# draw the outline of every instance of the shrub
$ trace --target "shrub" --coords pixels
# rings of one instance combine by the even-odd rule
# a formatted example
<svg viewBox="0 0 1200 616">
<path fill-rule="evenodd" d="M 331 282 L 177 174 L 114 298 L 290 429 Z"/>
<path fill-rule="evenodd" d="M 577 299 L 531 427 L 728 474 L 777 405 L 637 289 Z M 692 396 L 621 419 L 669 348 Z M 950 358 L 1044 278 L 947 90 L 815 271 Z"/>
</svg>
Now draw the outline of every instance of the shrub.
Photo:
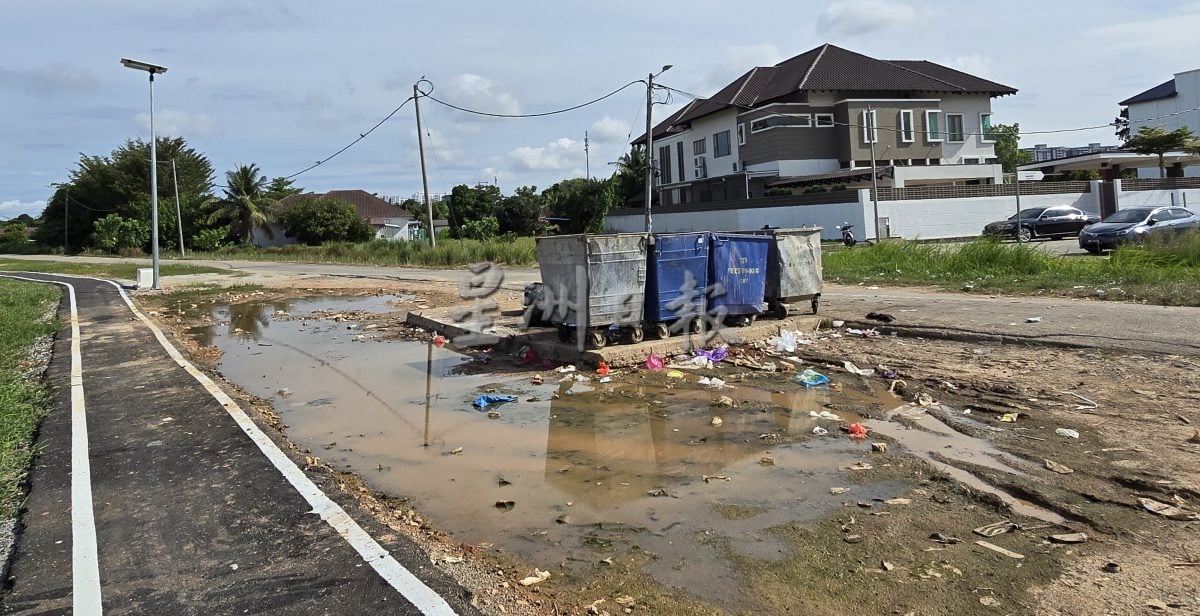
<svg viewBox="0 0 1200 616">
<path fill-rule="evenodd" d="M 207 228 L 200 231 L 192 238 L 192 245 L 194 249 L 202 251 L 214 251 L 220 249 L 225 243 L 225 239 L 230 233 L 230 226 L 223 226 L 215 228 Z"/>
<path fill-rule="evenodd" d="M 142 251 L 145 245 L 150 241 L 151 231 L 148 224 L 141 221 L 125 219 L 114 213 L 96 221 L 94 227 L 92 235 L 92 242 L 96 247 L 113 254 L 129 254 L 135 251 Z"/>
<path fill-rule="evenodd" d="M 498 220 L 493 216 L 486 216 L 476 220 L 470 220 L 463 224 L 461 231 L 463 238 L 477 240 L 488 240 L 493 238 L 498 234 L 500 226 Z"/>
<path fill-rule="evenodd" d="M 341 200 L 326 198 L 310 198 L 301 200 L 284 211 L 279 217 L 279 221 L 287 236 L 309 245 L 318 245 L 328 242 L 364 242 L 370 240 L 373 234 L 370 225 L 361 218 L 354 206 Z"/>
</svg>

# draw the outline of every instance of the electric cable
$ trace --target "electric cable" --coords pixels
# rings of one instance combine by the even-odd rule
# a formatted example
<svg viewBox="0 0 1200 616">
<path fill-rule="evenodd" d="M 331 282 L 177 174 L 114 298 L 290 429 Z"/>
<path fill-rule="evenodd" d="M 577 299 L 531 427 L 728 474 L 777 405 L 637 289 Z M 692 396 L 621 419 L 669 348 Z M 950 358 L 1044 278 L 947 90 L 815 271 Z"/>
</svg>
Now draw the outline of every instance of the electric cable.
<svg viewBox="0 0 1200 616">
<path fill-rule="evenodd" d="M 645 83 L 645 80 L 634 80 L 602 96 L 592 100 L 565 108 L 544 112 L 524 114 L 507 114 L 487 112 L 471 109 L 452 104 L 432 96 L 432 83 L 429 92 L 421 92 L 422 96 L 447 107 L 463 112 L 487 117 L 506 118 L 522 118 L 545 117 L 565 113 L 589 106 L 607 99 L 636 84 Z"/>
<path fill-rule="evenodd" d="M 290 175 L 283 176 L 284 180 L 292 179 L 313 169 L 338 156 L 363 140 L 389 120 L 397 113 L 408 103 L 415 99 L 411 96 L 404 101 L 368 130 L 345 146 L 323 159 L 319 160 L 308 167 Z"/>
</svg>

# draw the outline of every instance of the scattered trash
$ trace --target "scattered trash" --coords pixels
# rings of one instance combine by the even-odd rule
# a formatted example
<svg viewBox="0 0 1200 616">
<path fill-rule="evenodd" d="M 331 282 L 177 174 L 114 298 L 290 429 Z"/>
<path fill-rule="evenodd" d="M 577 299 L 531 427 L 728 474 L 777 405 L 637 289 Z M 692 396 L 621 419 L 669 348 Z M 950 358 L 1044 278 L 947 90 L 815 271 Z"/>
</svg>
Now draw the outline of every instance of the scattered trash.
<svg viewBox="0 0 1200 616">
<path fill-rule="evenodd" d="M 452 455 L 460 455 L 462 454 L 464 449 L 460 446 L 449 452 L 451 456 Z"/>
<path fill-rule="evenodd" d="M 973 529 L 974 533 L 984 537 L 991 538 L 1014 530 L 1018 527 L 1010 521 L 1007 520 L 990 524 Z"/>
<path fill-rule="evenodd" d="M 663 488 L 658 488 L 646 492 L 646 495 L 652 497 L 665 497 L 669 496 L 668 492 Z"/>
<path fill-rule="evenodd" d="M 1188 439 L 1188 443 L 1200 444 L 1200 430 L 1197 430 L 1193 436 Z"/>
<path fill-rule="evenodd" d="M 573 379 L 577 382 L 590 382 L 591 378 L 583 374 L 576 374 Z"/>
<path fill-rule="evenodd" d="M 962 543 L 962 540 L 956 537 L 946 535 L 939 532 L 935 532 L 930 535 L 930 539 L 938 543 L 950 545 L 951 544 L 957 544 Z"/>
<path fill-rule="evenodd" d="M 850 470 L 860 471 L 863 470 L 870 470 L 874 468 L 871 464 L 863 462 L 857 462 L 847 467 Z"/>
<path fill-rule="evenodd" d="M 1064 428 L 1057 428 L 1055 431 L 1056 434 L 1063 437 L 1076 439 L 1080 438 L 1080 433 L 1076 430 Z"/>
<path fill-rule="evenodd" d="M 844 326 L 846 321 L 842 320 L 833 320 L 831 324 L 832 324 L 832 327 L 836 328 L 840 328 Z"/>
<path fill-rule="evenodd" d="M 975 544 L 1008 557 L 1019 560 L 1024 559 L 1024 555 L 1020 554 L 985 541 L 980 540 L 975 542 Z"/>
<path fill-rule="evenodd" d="M 847 543 L 853 544 L 860 543 L 862 540 L 861 536 L 856 534 L 850 534 L 848 535 L 844 535 L 843 540 Z"/>
<path fill-rule="evenodd" d="M 886 323 L 890 323 L 895 321 L 895 317 L 889 314 L 883 313 L 873 312 L 869 312 L 866 316 L 867 319 L 875 320 Z"/>
<path fill-rule="evenodd" d="M 846 330 L 847 334 L 866 338 L 867 337 L 875 337 L 879 336 L 879 332 L 873 328 L 867 329 L 850 328 Z"/>
<path fill-rule="evenodd" d="M 882 377 L 887 380 L 894 380 L 898 378 L 899 374 L 897 370 L 889 368 L 885 366 L 879 366 L 878 369 L 880 372 Z"/>
<path fill-rule="evenodd" d="M 896 393 L 897 388 L 901 390 L 901 394 L 906 390 L 908 386 L 906 381 L 897 379 L 891 381 L 888 390 L 889 393 Z"/>
<path fill-rule="evenodd" d="M 672 370 L 666 373 L 666 377 L 674 379 L 680 379 L 684 378 L 684 374 L 677 370 Z"/>
<path fill-rule="evenodd" d="M 774 466 L 775 462 L 774 458 L 769 456 L 764 456 L 760 458 L 759 464 L 762 466 Z"/>
<path fill-rule="evenodd" d="M 828 411 L 823 411 L 819 412 L 814 411 L 810 411 L 809 416 L 815 418 L 825 419 L 829 420 L 840 421 L 841 417 Z"/>
<path fill-rule="evenodd" d="M 1019 413 L 1006 413 L 1001 416 L 1000 420 L 1001 422 L 1014 423 L 1018 420 Z"/>
<path fill-rule="evenodd" d="M 623 607 L 628 608 L 632 607 L 635 603 L 635 599 L 631 596 L 626 595 L 614 598 L 614 602 Z"/>
<path fill-rule="evenodd" d="M 497 483 L 500 488 L 505 486 L 512 485 L 512 482 L 508 480 L 502 476 L 497 476 Z"/>
<path fill-rule="evenodd" d="M 534 575 L 526 577 L 518 582 L 523 586 L 531 586 L 542 582 L 546 580 L 551 576 L 550 572 L 535 568 Z"/>
<path fill-rule="evenodd" d="M 539 374 L 534 376 L 531 380 L 531 384 L 536 385 L 540 385 L 544 384 L 544 377 Z"/>
<path fill-rule="evenodd" d="M 712 377 L 704 377 L 696 382 L 700 385 L 717 389 L 721 389 L 725 386 L 726 382 L 720 378 Z"/>
<path fill-rule="evenodd" d="M 873 452 L 882 453 L 886 453 L 888 448 L 887 443 L 881 442 L 874 442 L 870 444 Z"/>
<path fill-rule="evenodd" d="M 881 569 L 886 572 L 894 571 L 894 565 L 887 560 L 881 562 Z"/>
<path fill-rule="evenodd" d="M 1121 571 L 1121 567 L 1118 563 L 1114 562 L 1108 562 L 1101 568 L 1104 572 L 1112 574 L 1118 573 Z"/>
<path fill-rule="evenodd" d="M 1165 611 L 1169 606 L 1164 602 L 1158 599 L 1152 599 L 1147 601 L 1146 601 L 1145 605 L 1153 609 L 1161 611 Z"/>
<path fill-rule="evenodd" d="M 812 431 L 812 434 L 819 436 L 824 436 L 828 435 L 828 430 L 819 426 L 815 426 Z"/>
<path fill-rule="evenodd" d="M 698 349 L 693 353 L 697 357 L 702 357 L 714 363 L 719 363 L 728 357 L 728 350 L 727 346 L 723 345 L 712 350 Z"/>
<path fill-rule="evenodd" d="M 435 335 L 432 340 L 434 345 L 440 348 L 444 346 L 448 341 L 444 336 L 440 335 Z"/>
<path fill-rule="evenodd" d="M 603 384 L 604 383 L 611 383 L 612 379 L 612 378 L 608 376 L 603 376 L 605 377 L 600 378 L 598 382 Z"/>
<path fill-rule="evenodd" d="M 1143 497 L 1138 499 L 1139 504 L 1148 511 L 1172 520 L 1183 521 L 1200 521 L 1200 513 L 1184 511 L 1184 510 L 1172 505 L 1148 498 Z"/>
<path fill-rule="evenodd" d="M 496 405 L 509 402 L 513 402 L 517 400 L 516 396 L 499 394 L 484 394 L 477 397 L 472 403 L 473 406 L 481 410 L 485 409 L 490 405 Z"/>
<path fill-rule="evenodd" d="M 768 339 L 767 343 L 771 348 L 780 353 L 795 353 L 798 346 L 813 344 L 812 340 L 803 338 L 802 332 L 797 331 L 781 330 L 778 336 Z"/>
<path fill-rule="evenodd" d="M 555 369 L 556 372 L 561 373 L 568 373 L 575 372 L 577 369 L 575 365 L 564 365 L 566 366 L 561 366 Z"/>
<path fill-rule="evenodd" d="M 926 392 L 921 392 L 916 398 L 916 402 L 922 407 L 928 407 L 933 405 L 934 401 L 931 395 Z"/>
<path fill-rule="evenodd" d="M 495 502 L 495 508 L 505 512 L 510 511 L 515 507 L 515 501 L 509 500 L 501 500 Z"/>
<path fill-rule="evenodd" d="M 555 519 L 556 523 L 560 524 L 564 524 L 568 525 L 572 523 L 573 520 L 571 516 L 567 514 L 564 514 L 559 516 Z"/>
<path fill-rule="evenodd" d="M 1074 472 L 1073 469 L 1049 459 L 1044 459 L 1044 464 L 1047 469 L 1060 474 L 1070 474 Z"/>
<path fill-rule="evenodd" d="M 992 596 L 984 596 L 979 598 L 979 604 L 990 607 L 998 607 L 1000 604 L 999 600 Z"/>
<path fill-rule="evenodd" d="M 848 431 L 851 438 L 858 439 L 866 439 L 868 434 L 865 427 L 858 423 L 852 423 L 849 427 Z"/>
<path fill-rule="evenodd" d="M 609 614 L 605 610 L 603 613 L 599 606 L 605 602 L 605 599 L 601 598 L 594 601 L 586 607 L 586 613 L 590 616 L 600 616 L 603 614 Z"/>
<path fill-rule="evenodd" d="M 891 498 L 883 501 L 884 504 L 891 505 L 908 505 L 913 501 L 909 498 Z"/>
<path fill-rule="evenodd" d="M 516 356 L 517 358 L 525 363 L 532 364 L 538 363 L 539 359 L 535 350 L 527 346 L 523 346 L 518 352 Z"/>
<path fill-rule="evenodd" d="M 829 384 L 829 378 L 811 369 L 806 369 L 793 379 L 807 388 Z"/>
<path fill-rule="evenodd" d="M 875 370 L 871 368 L 859 368 L 852 362 L 848 361 L 844 361 L 843 366 L 850 373 L 861 376 L 869 376 L 874 374 Z"/>
<path fill-rule="evenodd" d="M 721 480 L 726 481 L 731 481 L 731 478 L 727 475 L 716 475 L 712 476 L 706 475 L 702 475 L 702 479 L 705 483 L 709 483 L 711 481 Z"/>
<path fill-rule="evenodd" d="M 1081 532 L 1075 533 L 1059 534 L 1047 536 L 1049 540 L 1056 543 L 1071 544 L 1077 544 L 1086 542 L 1088 539 L 1088 534 Z"/>
<path fill-rule="evenodd" d="M 490 419 L 497 419 L 501 418 L 501 413 L 493 410 L 494 411 L 488 411 L 487 416 Z"/>
<path fill-rule="evenodd" d="M 850 488 L 844 487 L 831 487 L 829 492 L 833 495 L 839 495 L 848 492 Z"/>
<path fill-rule="evenodd" d="M 601 376 L 606 376 L 610 374 L 610 370 L 609 367 L 605 361 L 600 361 L 597 368 L 596 373 Z"/>
<path fill-rule="evenodd" d="M 710 424 L 715 427 L 723 425 L 723 421 L 721 417 L 716 416 L 711 419 Z"/>
<path fill-rule="evenodd" d="M 276 394 L 284 397 L 288 397 L 292 395 L 292 390 L 289 388 L 281 388 L 276 391 Z"/>
<path fill-rule="evenodd" d="M 1042 317 L 1029 317 L 1025 319 L 1025 323 L 1038 323 L 1042 322 Z"/>
</svg>

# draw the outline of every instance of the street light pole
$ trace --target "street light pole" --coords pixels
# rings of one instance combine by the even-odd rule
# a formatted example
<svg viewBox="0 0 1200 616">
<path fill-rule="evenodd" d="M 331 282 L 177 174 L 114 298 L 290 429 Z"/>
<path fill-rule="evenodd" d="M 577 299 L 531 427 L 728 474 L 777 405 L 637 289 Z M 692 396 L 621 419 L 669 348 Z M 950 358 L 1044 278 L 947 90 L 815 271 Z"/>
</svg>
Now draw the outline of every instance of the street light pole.
<svg viewBox="0 0 1200 616">
<path fill-rule="evenodd" d="M 168 68 L 134 60 L 123 58 L 120 63 L 128 68 L 149 72 L 150 92 L 150 144 L 151 166 L 151 197 L 152 265 L 153 271 L 152 286 L 153 290 L 160 290 L 158 208 L 157 173 L 156 138 L 154 127 L 154 97 L 153 90 L 155 74 L 166 72 Z"/>
<path fill-rule="evenodd" d="M 427 214 L 429 221 L 429 242 L 431 248 L 436 248 L 436 237 L 431 198 L 429 192 L 428 182 L 424 151 L 421 119 L 419 107 L 419 98 L 422 94 L 418 87 L 420 82 L 413 84 L 413 99 L 415 110 L 420 161 L 424 199 Z"/>
<path fill-rule="evenodd" d="M 181 258 L 186 258 L 186 253 L 184 245 L 184 237 L 182 227 L 182 223 L 180 202 L 176 166 L 174 157 L 171 161 L 177 219 L 177 225 L 179 236 L 179 246 Z"/>
<path fill-rule="evenodd" d="M 648 234 L 652 233 L 652 203 L 654 172 L 652 107 L 653 103 L 653 79 L 670 69 L 674 65 L 664 65 L 657 75 L 653 73 L 648 73 L 646 96 L 646 142 L 645 159 L 646 163 L 645 200 L 645 232 Z"/>
<path fill-rule="evenodd" d="M 877 164 L 875 151 L 876 129 L 874 117 L 875 117 L 874 111 L 871 105 L 868 105 L 866 116 L 867 135 L 870 146 L 872 195 L 874 220 L 873 225 L 875 232 L 875 241 L 877 245 L 880 241 L 878 201 Z"/>
</svg>

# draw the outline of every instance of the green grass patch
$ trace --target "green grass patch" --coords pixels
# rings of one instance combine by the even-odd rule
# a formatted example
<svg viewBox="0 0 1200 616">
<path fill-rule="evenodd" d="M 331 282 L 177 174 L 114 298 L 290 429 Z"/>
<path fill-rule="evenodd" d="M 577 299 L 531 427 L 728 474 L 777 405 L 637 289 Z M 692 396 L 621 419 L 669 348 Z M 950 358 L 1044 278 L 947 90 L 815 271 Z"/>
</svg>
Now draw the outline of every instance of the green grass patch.
<svg viewBox="0 0 1200 616">
<path fill-rule="evenodd" d="M 27 378 L 33 366 L 31 355 L 35 341 L 43 336 L 52 335 L 58 327 L 50 310 L 59 300 L 60 292 L 57 286 L 5 279 L 0 279 L 0 521 L 14 517 L 20 508 L 23 484 L 33 456 L 32 437 L 39 423 L 50 408 L 51 399 L 48 385 L 40 380 Z"/>
<path fill-rule="evenodd" d="M 265 248 L 233 247 L 210 253 L 190 253 L 191 258 L 208 259 L 235 259 L 261 261 L 289 262 L 332 263 L 340 264 L 427 267 L 444 267 L 459 266 L 486 261 L 515 266 L 528 266 L 536 261 L 536 239 L 531 237 L 501 238 L 486 241 L 470 240 L 438 240 L 436 249 L 423 242 L 376 240 L 363 243 L 329 243 L 319 246 L 293 245 Z"/>
<path fill-rule="evenodd" d="M 1164 240 L 1153 241 L 1141 246 L 1126 246 L 1105 257 L 1050 254 L 1036 245 L 999 242 L 993 239 L 981 239 L 958 245 L 895 241 L 828 253 L 822 258 L 826 281 L 845 284 L 874 283 L 909 285 L 930 285 L 948 289 L 993 293 L 1025 294 L 1045 292 L 1120 300 L 1145 301 L 1152 304 L 1200 306 L 1200 233 Z"/>
<path fill-rule="evenodd" d="M 15 271 L 68 274 L 109 278 L 136 279 L 136 269 L 148 267 L 144 264 L 122 262 L 98 263 L 49 261 L 0 258 L 0 271 Z M 212 273 L 235 274 L 235 270 L 179 263 L 160 262 L 160 276 L 165 276 Z"/>
</svg>

